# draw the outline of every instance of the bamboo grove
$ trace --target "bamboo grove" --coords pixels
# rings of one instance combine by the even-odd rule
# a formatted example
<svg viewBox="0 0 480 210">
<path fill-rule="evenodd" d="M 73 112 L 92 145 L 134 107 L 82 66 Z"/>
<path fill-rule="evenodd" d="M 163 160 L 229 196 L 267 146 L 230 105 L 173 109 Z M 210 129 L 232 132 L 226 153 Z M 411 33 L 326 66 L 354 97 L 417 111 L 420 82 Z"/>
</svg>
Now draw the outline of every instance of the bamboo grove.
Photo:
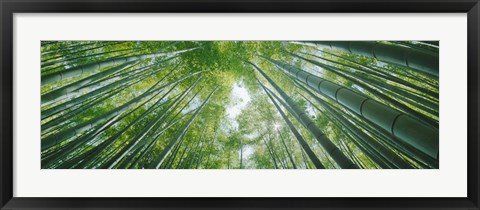
<svg viewBox="0 0 480 210">
<path fill-rule="evenodd" d="M 435 169 L 439 167 L 439 42 L 425 41 L 41 41 L 41 168 L 46 169 Z"/>
</svg>

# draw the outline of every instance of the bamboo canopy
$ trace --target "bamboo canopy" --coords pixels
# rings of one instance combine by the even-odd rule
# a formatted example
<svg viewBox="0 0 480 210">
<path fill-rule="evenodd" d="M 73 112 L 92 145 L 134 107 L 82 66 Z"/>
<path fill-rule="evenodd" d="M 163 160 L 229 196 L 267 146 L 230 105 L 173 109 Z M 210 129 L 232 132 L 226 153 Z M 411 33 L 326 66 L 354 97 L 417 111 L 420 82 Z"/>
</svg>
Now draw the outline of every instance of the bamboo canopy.
<svg viewBox="0 0 480 210">
<path fill-rule="evenodd" d="M 438 41 L 306 41 L 302 42 L 286 41 L 41 41 L 41 169 L 435 169 L 439 167 L 439 116 Z"/>
</svg>

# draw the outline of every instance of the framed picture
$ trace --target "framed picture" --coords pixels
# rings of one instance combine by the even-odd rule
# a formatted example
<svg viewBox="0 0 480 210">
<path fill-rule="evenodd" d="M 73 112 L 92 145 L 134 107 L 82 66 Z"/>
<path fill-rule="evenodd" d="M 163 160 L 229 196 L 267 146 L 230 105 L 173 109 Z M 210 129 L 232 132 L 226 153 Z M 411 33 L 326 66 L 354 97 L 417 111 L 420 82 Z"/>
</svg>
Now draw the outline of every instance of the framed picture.
<svg viewBox="0 0 480 210">
<path fill-rule="evenodd" d="M 478 1 L 335 1 L 300 1 L 262 0 L 253 2 L 241 1 L 109 1 L 2 1 L 1 48 L 1 163 L 0 167 L 1 209 L 213 209 L 305 209 L 309 208 L 322 209 L 478 209 L 478 162 L 479 158 L 478 135 L 478 18 L 479 8 Z"/>
</svg>

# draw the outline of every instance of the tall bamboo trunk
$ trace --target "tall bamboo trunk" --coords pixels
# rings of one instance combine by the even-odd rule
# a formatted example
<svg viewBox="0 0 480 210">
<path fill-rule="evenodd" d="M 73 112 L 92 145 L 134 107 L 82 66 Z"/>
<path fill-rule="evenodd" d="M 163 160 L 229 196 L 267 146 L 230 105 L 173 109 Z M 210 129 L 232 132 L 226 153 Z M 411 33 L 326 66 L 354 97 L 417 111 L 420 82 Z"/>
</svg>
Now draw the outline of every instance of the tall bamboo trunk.
<svg viewBox="0 0 480 210">
<path fill-rule="evenodd" d="M 307 41 L 307 43 L 312 43 L 318 46 L 330 48 L 368 57 L 377 59 L 384 62 L 416 70 L 432 76 L 434 78 L 438 78 L 439 74 L 439 58 L 438 54 L 430 53 L 400 46 L 381 43 L 377 42 L 355 41 Z"/>
<path fill-rule="evenodd" d="M 69 168 L 75 166 L 75 164 L 79 164 L 78 160 L 75 156 L 70 159 L 64 159 L 69 156 L 67 155 L 82 146 L 84 146 L 89 140 L 94 139 L 95 136 L 106 130 L 109 126 L 103 126 L 102 128 L 89 133 L 88 135 L 75 139 L 75 141 L 69 142 L 68 145 L 58 149 L 53 158 L 42 159 L 42 168 L 48 168 L 56 161 L 62 160 L 62 164 L 55 168 Z M 109 138 L 96 147 L 89 150 L 86 155 L 85 158 L 93 153 L 103 151 L 102 149 L 107 149 L 101 146 L 107 146 L 104 142 L 111 142 L 115 140 L 121 136 L 126 130 L 137 123 L 153 110 L 156 107 L 168 102 L 169 101 L 160 103 L 162 101 L 163 97 L 156 102 L 140 116 L 127 126 L 119 132 Z M 109 125 L 112 125 L 118 122 L 130 114 L 134 112 L 154 98 L 155 96 L 150 99 L 144 102 L 139 106 L 120 117 L 116 119 Z M 69 160 L 77 159 L 77 161 L 73 162 Z M 86 161 L 83 158 L 79 160 Z"/>
<path fill-rule="evenodd" d="M 250 63 L 254 68 L 258 70 L 263 76 L 270 83 L 286 102 L 293 111 L 293 115 L 297 117 L 297 118 L 303 125 L 306 129 L 310 131 L 320 144 L 335 161 L 340 167 L 345 168 L 359 168 L 355 164 L 342 153 L 330 140 L 307 116 L 304 111 L 303 112 L 290 97 L 267 75 L 262 71 L 259 67 L 252 63 Z"/>
<path fill-rule="evenodd" d="M 265 139 L 264 136 L 261 139 L 263 140 L 272 161 L 274 168 L 277 169 L 279 168 L 277 162 L 277 161 L 273 153 L 271 148 L 270 147 L 270 146 Z"/>
<path fill-rule="evenodd" d="M 393 98 L 388 96 L 381 92 L 369 86 L 374 82 L 368 80 L 363 82 L 354 77 L 360 77 L 362 76 L 351 74 L 353 73 L 342 71 L 341 69 L 312 60 L 293 54 L 296 57 L 311 63 L 320 67 L 335 74 L 348 80 L 359 86 L 373 94 L 379 98 L 387 102 L 397 108 L 408 114 L 412 115 L 430 125 L 438 128 L 438 123 L 431 118 L 422 114 L 406 105 L 399 102 Z M 370 83 L 368 86 L 365 82 Z"/>
<path fill-rule="evenodd" d="M 211 97 L 216 91 L 218 89 L 218 85 L 207 97 L 197 110 L 192 116 L 186 124 L 179 130 L 175 136 L 166 146 L 163 150 L 154 161 L 151 166 L 152 166 L 157 169 L 158 169 L 165 159 L 166 157 L 170 152 L 172 148 L 177 142 L 179 139 L 179 137 L 183 135 L 187 130 L 190 126 L 193 121 L 198 114 L 207 103 Z"/>
<path fill-rule="evenodd" d="M 152 75 L 164 69 L 165 68 L 159 68 L 149 72 L 145 71 L 141 72 L 140 74 L 136 74 L 135 72 L 124 75 L 120 75 L 121 79 L 111 83 L 77 97 L 71 99 L 62 103 L 41 111 L 41 116 L 42 120 L 46 118 L 61 112 L 71 107 L 76 106 L 80 104 L 83 104 L 90 99 L 107 94 L 110 92 L 114 91 L 118 93 L 122 91 L 115 91 L 118 90 L 122 90 L 127 88 L 142 81 Z M 175 68 L 166 75 L 167 76 L 173 72 L 177 68 Z M 166 77 L 164 77 L 160 80 L 162 80 Z"/>
<path fill-rule="evenodd" d="M 143 128 L 143 131 L 138 134 L 131 141 L 126 144 L 122 150 L 118 153 L 106 164 L 104 165 L 109 165 L 108 168 L 112 168 L 118 163 L 127 155 L 131 153 L 131 151 L 137 148 L 136 146 L 141 142 L 146 140 L 142 140 L 144 139 L 148 139 L 147 134 L 156 127 L 160 127 L 155 125 L 160 125 L 164 122 L 166 111 L 170 109 L 172 105 L 176 103 L 177 101 L 178 100 L 183 99 L 184 95 L 185 97 L 187 93 L 189 93 L 192 88 L 200 81 L 201 77 L 199 77 L 199 78 L 172 103 L 163 110 L 162 109 L 162 113 L 158 114 L 157 115 L 156 119 L 151 121 L 148 125 Z M 168 93 L 164 94 L 168 96 Z"/>
<path fill-rule="evenodd" d="M 114 58 L 101 61 L 87 64 L 70 68 L 65 70 L 42 76 L 41 81 L 41 85 L 49 84 L 68 78 L 80 75 L 87 72 L 97 72 L 102 69 L 109 66 L 115 65 L 119 65 L 127 62 L 143 60 L 149 58 L 160 56 L 171 56 L 190 51 L 197 49 L 198 48 L 192 48 L 190 49 L 165 53 L 162 52 L 158 53 L 140 55 L 125 57 Z"/>
<path fill-rule="evenodd" d="M 290 161 L 294 169 L 298 168 L 297 167 L 295 163 L 294 159 L 290 151 L 289 150 L 289 146 L 288 148 L 285 142 L 285 140 L 282 134 L 281 135 L 281 131 L 278 132 L 280 137 L 281 137 L 282 143 L 286 151 Z"/>
<path fill-rule="evenodd" d="M 151 149 L 154 144 L 158 139 L 161 135 L 162 135 L 170 128 L 182 120 L 190 114 L 196 110 L 190 111 L 170 122 L 166 123 L 166 125 L 160 130 L 151 138 L 149 142 L 146 142 L 143 146 L 139 148 L 137 158 L 136 156 L 133 162 L 125 167 L 127 167 L 131 168 L 138 164 L 142 159 Z"/>
<path fill-rule="evenodd" d="M 304 88 L 304 90 L 326 109 L 327 111 L 347 129 L 352 133 L 357 136 L 370 146 L 371 146 L 374 151 L 379 154 L 390 162 L 397 167 L 403 169 L 412 168 L 410 165 L 389 149 L 384 147 L 384 146 L 377 142 L 369 136 L 363 132 L 352 123 L 350 122 L 330 105 L 312 93 L 308 89 Z"/>
<path fill-rule="evenodd" d="M 174 112 L 176 109 L 180 104 L 180 103 L 189 91 L 184 92 L 185 95 L 182 95 L 180 99 L 174 103 L 176 104 L 171 108 L 170 107 L 166 110 L 171 110 L 164 118 L 164 119 L 162 123 L 167 122 L 166 123 L 166 124 L 171 126 L 172 125 L 179 121 L 179 119 L 184 117 L 186 116 L 191 112 L 197 111 L 195 109 L 188 112 L 184 114 L 180 117 L 177 117 L 190 103 L 197 95 L 200 91 L 199 89 L 191 98 L 191 99 L 186 102 L 184 106 L 182 106 L 176 114 L 172 116 L 170 121 L 166 122 L 167 120 Z M 149 140 L 141 151 L 139 157 L 135 159 L 137 160 L 131 165 L 135 165 L 147 152 L 151 150 L 152 147 L 158 139 L 159 135 L 155 136 Z M 180 145 L 183 141 L 183 136 L 179 136 L 180 140 L 177 144 L 176 148 L 175 150 L 174 149 L 173 158 L 171 154 L 167 160 L 166 164 L 162 164 L 163 168 L 171 168 L 171 167 L 176 156 L 175 152 L 179 149 Z M 168 126 L 167 126 L 161 130 L 165 130 Z M 191 88 L 195 85 L 195 84 L 196 83 L 192 84 Z"/>
<path fill-rule="evenodd" d="M 42 105 L 48 103 L 54 102 L 70 96 L 71 93 L 77 92 L 81 92 L 80 89 L 83 86 L 89 84 L 93 82 L 101 79 L 105 76 L 109 74 L 129 68 L 136 62 L 134 61 L 130 62 L 128 62 L 121 65 L 116 66 L 88 77 L 73 83 L 54 90 L 44 94 L 41 97 L 41 101 Z"/>
<path fill-rule="evenodd" d="M 338 54 L 328 52 L 324 50 L 318 50 L 321 52 L 325 54 L 327 54 L 340 59 L 347 62 L 348 63 L 353 64 L 360 67 L 365 70 L 369 73 L 377 74 L 377 73 L 385 76 L 391 79 L 395 78 L 406 81 L 411 80 L 421 82 L 430 87 L 429 91 L 433 91 L 430 89 L 437 89 L 438 91 L 438 85 L 431 81 L 424 78 L 418 77 L 418 75 L 413 75 L 408 71 L 404 71 L 403 69 L 397 70 L 392 71 L 383 67 L 375 66 L 371 64 L 364 64 L 352 59 L 346 57 L 342 55 L 336 55 Z M 433 92 L 433 96 L 437 98 L 438 98 L 438 92 Z M 399 75 L 409 80 L 407 80 L 400 78 L 399 79 L 397 75 Z M 413 89 L 422 90 L 421 88 L 419 89 L 415 88 Z"/>
<path fill-rule="evenodd" d="M 274 60 L 270 58 L 265 58 L 282 69 L 287 73 L 308 86 L 317 92 L 337 102 L 352 111 L 362 116 L 366 119 L 379 126 L 400 139 L 428 155 L 437 159 L 439 147 L 439 132 L 436 128 L 426 124 L 419 120 L 376 101 L 356 92 L 311 74 L 288 64 Z"/>
<path fill-rule="evenodd" d="M 394 82 L 410 88 L 414 90 L 419 91 L 428 95 L 434 98 L 438 98 L 439 94 L 429 89 L 418 86 L 418 85 L 398 77 L 391 75 L 388 73 L 379 71 L 347 58 L 324 51 L 319 51 L 321 52 L 335 57 L 336 58 L 355 64 L 356 66 L 344 63 L 339 62 L 316 55 L 307 53 L 302 53 L 304 54 L 316 57 L 316 58 L 332 63 L 353 69 L 357 72 L 362 72 L 367 75 L 372 76 Z M 414 78 L 410 78 L 415 80 L 413 81 L 418 81 Z M 289 53 L 290 54 L 294 55 L 293 53 Z"/>
<path fill-rule="evenodd" d="M 66 129 L 58 133 L 53 134 L 43 139 L 41 145 L 42 150 L 50 148 L 66 140 L 71 137 L 83 132 L 106 120 L 119 115 L 131 107 L 138 102 L 152 94 L 163 90 L 163 88 L 176 84 L 184 80 L 201 72 L 196 72 L 181 78 L 175 81 L 162 86 L 158 88 L 154 88 L 158 83 L 158 82 L 142 94 L 128 102 L 106 113 L 78 125 L 72 128 Z"/>
</svg>

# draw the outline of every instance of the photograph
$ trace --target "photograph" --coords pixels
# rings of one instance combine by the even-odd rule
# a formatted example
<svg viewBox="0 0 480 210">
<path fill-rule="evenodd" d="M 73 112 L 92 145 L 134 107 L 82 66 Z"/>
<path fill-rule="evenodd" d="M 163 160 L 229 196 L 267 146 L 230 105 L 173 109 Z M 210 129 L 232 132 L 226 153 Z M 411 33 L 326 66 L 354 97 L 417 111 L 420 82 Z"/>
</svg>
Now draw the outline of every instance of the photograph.
<svg viewBox="0 0 480 210">
<path fill-rule="evenodd" d="M 439 169 L 439 56 L 440 42 L 436 40 L 341 40 L 204 40 L 41 40 L 40 44 L 41 76 L 41 134 L 41 162 L 41 169 L 282 169 Z"/>
</svg>

